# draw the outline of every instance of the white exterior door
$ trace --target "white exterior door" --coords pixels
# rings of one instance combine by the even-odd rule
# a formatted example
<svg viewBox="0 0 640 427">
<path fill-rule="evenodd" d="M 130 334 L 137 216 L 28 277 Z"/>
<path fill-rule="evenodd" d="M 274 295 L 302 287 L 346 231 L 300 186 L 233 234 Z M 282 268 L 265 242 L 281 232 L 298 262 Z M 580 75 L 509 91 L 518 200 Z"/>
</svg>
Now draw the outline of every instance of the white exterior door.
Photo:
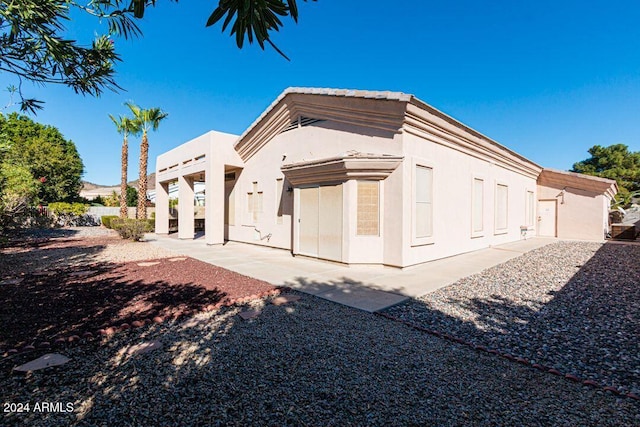
<svg viewBox="0 0 640 427">
<path fill-rule="evenodd" d="M 304 188 L 300 189 L 299 214 L 299 253 L 305 255 L 317 257 L 318 255 L 319 197 L 319 187 L 314 187 L 310 188 Z"/>
<path fill-rule="evenodd" d="M 538 235 L 546 237 L 556 237 L 556 225 L 557 217 L 556 213 L 557 205 L 557 200 L 540 200 L 538 203 Z"/>
<path fill-rule="evenodd" d="M 300 189 L 299 218 L 299 254 L 337 261 L 342 261 L 342 208 L 343 202 L 342 185 L 327 185 Z"/>
</svg>

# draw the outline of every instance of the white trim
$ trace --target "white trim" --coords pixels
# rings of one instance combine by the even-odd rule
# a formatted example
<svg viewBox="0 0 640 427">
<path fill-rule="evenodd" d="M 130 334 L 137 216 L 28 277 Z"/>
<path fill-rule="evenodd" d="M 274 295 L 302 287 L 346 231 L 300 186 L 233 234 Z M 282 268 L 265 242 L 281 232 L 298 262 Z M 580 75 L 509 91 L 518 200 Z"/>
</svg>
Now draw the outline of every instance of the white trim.
<svg viewBox="0 0 640 427">
<path fill-rule="evenodd" d="M 436 177 L 434 163 L 425 159 L 417 158 L 412 158 L 411 165 L 411 246 L 417 246 L 435 244 L 435 233 L 434 220 L 435 218 L 433 205 L 435 200 L 436 187 L 435 183 Z M 431 191 L 431 233 L 429 236 L 421 237 L 416 237 L 416 223 L 417 219 L 416 204 L 416 183 L 416 171 L 418 167 L 422 167 L 430 169 L 432 174 Z"/>
<path fill-rule="evenodd" d="M 485 206 L 486 184 L 486 179 L 484 175 L 472 174 L 471 179 L 471 210 L 470 208 L 471 215 L 470 228 L 471 234 L 471 238 L 477 238 L 484 237 L 485 233 L 485 225 L 486 211 Z M 474 230 L 475 206 L 475 183 L 476 179 L 482 181 L 481 215 L 481 230 Z"/>
<path fill-rule="evenodd" d="M 494 188 L 494 235 L 508 234 L 509 224 L 509 185 L 505 182 L 496 180 Z M 506 210 L 505 214 L 506 218 L 506 228 L 498 228 L 498 224 L 497 224 L 499 208 L 498 203 L 498 186 L 503 186 L 507 188 L 506 203 Z"/>
<path fill-rule="evenodd" d="M 356 200 L 355 233 L 355 237 L 380 237 L 381 233 L 380 227 L 381 219 L 380 193 L 381 191 L 380 180 L 355 179 L 356 195 Z M 377 234 L 358 234 L 359 217 L 360 213 L 359 197 L 360 183 L 373 183 L 377 185 Z"/>
<path fill-rule="evenodd" d="M 524 225 L 528 227 L 528 229 L 535 229 L 536 217 L 536 194 L 535 190 L 533 190 L 527 187 L 525 190 L 525 218 Z M 530 213 L 531 216 L 530 221 L 527 220 Z M 529 200 L 529 194 L 533 195 L 532 196 L 531 200 Z"/>
</svg>

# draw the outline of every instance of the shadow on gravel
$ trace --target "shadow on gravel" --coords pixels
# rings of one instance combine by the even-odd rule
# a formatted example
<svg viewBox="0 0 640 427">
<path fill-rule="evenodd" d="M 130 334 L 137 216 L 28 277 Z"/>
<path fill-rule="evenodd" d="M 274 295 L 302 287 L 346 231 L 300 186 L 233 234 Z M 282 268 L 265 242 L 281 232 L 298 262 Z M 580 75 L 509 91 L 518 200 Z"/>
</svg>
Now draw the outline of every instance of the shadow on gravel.
<svg viewBox="0 0 640 427">
<path fill-rule="evenodd" d="M 38 242 L 36 246 L 14 245 L 0 252 L 0 353 L 13 348 L 53 341 L 58 338 L 90 332 L 95 335 L 100 329 L 138 321 L 151 320 L 155 317 L 174 318 L 191 311 L 202 311 L 208 306 L 227 300 L 255 295 L 274 289 L 271 285 L 189 258 L 161 259 L 145 262 L 112 263 L 96 262 L 94 256 L 104 250 L 107 244 L 119 244 L 123 240 L 110 238 L 68 239 L 62 238 Z"/>
<path fill-rule="evenodd" d="M 124 323 L 130 324 L 134 321 L 150 321 L 156 316 L 167 318 L 177 317 L 188 311 L 201 310 L 208 305 L 222 301 L 228 294 L 218 289 L 209 289 L 194 283 L 179 283 L 162 280 L 154 280 L 134 274 L 136 263 L 122 264 L 103 263 L 96 266 L 58 270 L 50 269 L 43 273 L 52 275 L 42 276 L 26 273 L 21 283 L 3 285 L 0 289 L 0 297 L 3 303 L 0 309 L 0 348 L 5 349 L 37 344 L 44 341 L 51 342 L 60 337 L 67 337 L 73 334 L 81 336 L 85 332 L 96 334 L 100 328 L 117 327 Z"/>
<path fill-rule="evenodd" d="M 72 360 L 66 365 L 24 376 L 0 377 L 0 388 L 4 387 L 7 402 L 73 402 L 73 413 L 9 413 L 4 424 L 39 426 L 68 425 L 260 426 L 265 425 L 292 426 L 415 426 L 633 425 L 635 404 L 629 400 L 617 402 L 615 397 L 578 386 L 521 366 L 438 339 L 370 314 L 304 295 L 300 300 L 283 306 L 251 304 L 263 311 L 255 320 L 243 321 L 236 313 L 248 307 L 222 309 L 214 314 L 194 316 L 182 323 L 167 322 L 117 334 L 103 343 L 72 347 L 62 352 Z M 160 340 L 161 348 L 145 354 L 130 354 L 134 345 Z"/>
<path fill-rule="evenodd" d="M 79 232 L 78 230 L 65 228 L 43 228 L 39 229 L 15 229 L 1 235 L 4 239 L 0 241 L 0 247 L 13 246 L 36 246 L 52 238 L 70 238 L 76 236 Z"/>
<path fill-rule="evenodd" d="M 546 366 L 628 391 L 640 393 L 640 354 L 638 350 L 640 333 L 640 246 L 604 244 L 585 263 L 577 265 L 563 265 L 565 258 L 541 259 L 525 264 L 516 259 L 465 279 L 422 298 L 388 309 L 386 313 L 425 327 L 530 360 Z M 557 281 L 554 269 L 568 270 L 567 280 Z M 479 295 L 473 290 L 477 286 L 484 289 L 493 286 L 496 292 Z M 558 250 L 571 251 L 571 243 Z"/>
</svg>

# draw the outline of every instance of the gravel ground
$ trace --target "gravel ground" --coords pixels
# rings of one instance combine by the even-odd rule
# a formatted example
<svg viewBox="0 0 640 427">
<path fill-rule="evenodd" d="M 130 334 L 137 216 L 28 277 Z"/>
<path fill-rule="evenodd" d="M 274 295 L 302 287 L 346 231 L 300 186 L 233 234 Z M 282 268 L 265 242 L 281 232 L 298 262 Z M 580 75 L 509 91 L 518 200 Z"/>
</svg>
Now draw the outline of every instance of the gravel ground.
<svg viewBox="0 0 640 427">
<path fill-rule="evenodd" d="M 29 230 L 13 236 L 0 251 L 0 255 L 12 255 L 12 259 L 3 256 L 3 264 L 0 268 L 0 275 L 6 274 L 9 266 L 12 271 L 27 272 L 36 268 L 45 268 L 63 263 L 67 265 L 80 265 L 95 262 L 122 262 L 174 257 L 182 254 L 140 242 L 134 242 L 121 239 L 115 231 L 101 227 L 71 227 L 73 228 Z M 34 249 L 47 252 L 46 257 L 33 254 Z"/>
<path fill-rule="evenodd" d="M 88 332 L 96 335 L 99 329 L 114 327 L 146 319 L 176 317 L 242 298 L 258 298 L 267 292 L 274 291 L 274 287 L 268 283 L 187 257 L 165 258 L 176 254 L 149 244 L 124 241 L 107 230 L 94 227 L 74 230 L 64 229 L 41 231 L 13 239 L 0 252 L 0 356 L 7 351 L 29 345 L 36 346 Z"/>
<path fill-rule="evenodd" d="M 25 375 L 10 374 L 10 368 L 21 360 L 1 361 L 0 382 L 4 402 L 51 402 L 73 403 L 73 413 L 45 413 L 37 412 L 5 414 L 4 424 L 39 426 L 74 425 L 108 426 L 115 425 L 311 425 L 315 426 L 372 425 L 508 425 L 627 426 L 640 424 L 640 406 L 637 402 L 574 383 L 416 331 L 401 324 L 303 294 L 301 300 L 282 306 L 253 302 L 251 308 L 263 310 L 257 319 L 245 322 L 235 315 L 244 308 L 226 308 L 219 312 L 198 314 L 185 323 L 167 323 L 131 330 L 106 339 L 102 345 L 91 343 L 62 351 L 73 360 L 69 364 Z M 162 341 L 162 349 L 134 356 L 126 354 L 130 345 L 154 339 Z"/>
<path fill-rule="evenodd" d="M 302 294 L 300 301 L 274 306 L 269 298 L 192 316 L 184 321 L 170 320 L 160 324 L 152 324 L 55 350 L 72 359 L 67 364 L 25 374 L 15 372 L 12 368 L 53 350 L 38 349 L 0 358 L 0 401 L 3 411 L 0 425 L 58 426 L 241 425 L 341 426 L 345 425 L 544 426 L 640 426 L 640 404 L 634 400 L 575 383 L 499 357 L 420 332 L 401 323 Z M 159 339 L 163 347 L 145 354 L 129 355 L 130 346 Z M 262 310 L 257 319 L 245 321 L 236 314 L 247 309 Z M 532 305 L 528 313 L 552 304 L 558 294 Z M 505 316 L 498 322 L 488 322 L 487 330 L 499 327 L 508 332 Z M 75 260 L 80 264 L 105 250 L 102 244 L 101 248 Z M 43 401 L 70 412 L 41 410 Z M 29 411 L 17 412 L 11 404 L 29 404 Z M 534 298 L 533 290 L 530 297 L 522 295 L 522 302 Z M 94 235 L 89 241 L 107 237 Z M 592 245 L 591 254 L 601 248 Z M 541 282 L 553 282 L 552 275 Z M 546 277 L 542 269 L 536 276 Z M 580 252 L 571 246 L 571 253 Z"/>
<path fill-rule="evenodd" d="M 635 245 L 560 242 L 539 249 L 475 275 L 468 277 L 428 295 L 388 309 L 386 313 L 421 326 L 520 357 L 569 374 L 640 395 L 640 246 Z"/>
</svg>

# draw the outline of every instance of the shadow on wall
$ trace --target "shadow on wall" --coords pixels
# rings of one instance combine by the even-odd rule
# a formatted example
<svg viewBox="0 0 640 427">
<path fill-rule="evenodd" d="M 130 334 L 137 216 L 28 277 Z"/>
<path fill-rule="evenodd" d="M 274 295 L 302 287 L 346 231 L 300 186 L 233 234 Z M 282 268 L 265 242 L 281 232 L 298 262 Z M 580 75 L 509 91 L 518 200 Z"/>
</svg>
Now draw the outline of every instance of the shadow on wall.
<svg viewBox="0 0 640 427">
<path fill-rule="evenodd" d="M 385 313 L 424 327 L 541 364 L 586 379 L 590 379 L 636 393 L 640 391 L 640 354 L 638 350 L 640 333 L 640 246 L 619 244 L 590 244 L 588 252 L 576 255 L 580 244 L 565 242 L 554 245 L 555 257 L 529 254 L 526 259 L 533 259 L 532 263 L 522 264 L 518 258 L 425 296 L 419 300 L 388 309 Z M 580 264 L 567 265 L 567 261 L 581 259 Z"/>
</svg>

